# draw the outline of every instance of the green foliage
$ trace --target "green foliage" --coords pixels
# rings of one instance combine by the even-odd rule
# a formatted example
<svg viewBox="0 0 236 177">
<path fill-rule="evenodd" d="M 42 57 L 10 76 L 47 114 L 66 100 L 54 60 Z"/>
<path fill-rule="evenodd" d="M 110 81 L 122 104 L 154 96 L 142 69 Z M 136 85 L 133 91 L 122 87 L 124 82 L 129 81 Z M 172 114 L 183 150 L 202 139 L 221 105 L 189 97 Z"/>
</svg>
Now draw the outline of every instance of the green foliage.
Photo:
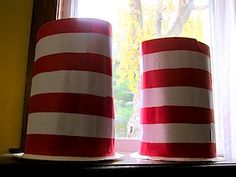
<svg viewBox="0 0 236 177">
<path fill-rule="evenodd" d="M 121 60 L 119 60 L 118 73 L 117 73 L 119 78 L 117 82 L 118 83 L 127 82 L 128 84 L 128 89 L 133 93 L 137 93 L 138 91 L 137 87 L 139 80 L 139 64 L 140 54 L 139 52 L 140 44 L 142 40 L 142 30 L 138 23 L 138 21 L 133 20 L 132 16 L 130 15 L 129 11 L 123 11 L 120 16 L 120 28 L 122 32 L 122 33 L 118 32 L 118 33 L 114 35 L 117 35 L 116 39 L 118 40 L 119 46 L 119 56 L 117 57 Z"/>
<path fill-rule="evenodd" d="M 116 136 L 121 137 L 127 137 L 126 131 L 127 127 L 127 125 L 129 118 L 132 114 L 132 104 L 126 104 L 125 106 L 116 108 L 116 114 L 117 116 L 115 120 L 116 120 Z"/>
<path fill-rule="evenodd" d="M 113 70 L 114 75 L 113 84 L 115 103 L 115 111 L 116 119 L 115 117 L 116 123 L 116 136 L 121 137 L 126 137 L 126 126 L 130 116 L 132 115 L 132 111 L 133 105 L 132 106 L 133 94 L 129 91 L 128 86 L 128 82 L 127 80 L 123 82 L 118 82 L 119 77 L 118 72 L 119 74 L 119 69 L 118 71 L 117 66 L 114 66 L 114 72 Z"/>
</svg>

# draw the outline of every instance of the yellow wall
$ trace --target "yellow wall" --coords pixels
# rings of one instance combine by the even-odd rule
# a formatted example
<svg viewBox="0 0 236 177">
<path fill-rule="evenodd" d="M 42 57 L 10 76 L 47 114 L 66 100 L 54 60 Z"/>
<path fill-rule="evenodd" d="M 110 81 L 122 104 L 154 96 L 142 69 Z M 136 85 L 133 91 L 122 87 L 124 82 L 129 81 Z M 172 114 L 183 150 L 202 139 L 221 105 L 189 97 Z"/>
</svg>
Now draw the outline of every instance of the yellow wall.
<svg viewBox="0 0 236 177">
<path fill-rule="evenodd" d="M 0 0 L 0 153 L 6 153 L 10 147 L 20 147 L 21 126 L 23 110 L 24 91 L 25 85 L 25 79 L 27 63 L 28 43 L 29 43 L 30 29 L 32 9 L 33 0 Z"/>
</svg>

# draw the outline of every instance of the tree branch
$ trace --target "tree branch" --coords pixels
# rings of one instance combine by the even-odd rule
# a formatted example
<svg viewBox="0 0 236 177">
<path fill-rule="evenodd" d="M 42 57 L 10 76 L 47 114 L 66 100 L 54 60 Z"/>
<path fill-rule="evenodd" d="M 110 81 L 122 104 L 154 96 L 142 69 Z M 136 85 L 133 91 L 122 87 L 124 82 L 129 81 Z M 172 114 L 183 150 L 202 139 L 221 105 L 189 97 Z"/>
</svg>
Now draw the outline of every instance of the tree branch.
<svg viewBox="0 0 236 177">
<path fill-rule="evenodd" d="M 161 0 L 157 0 L 157 6 L 156 21 L 156 25 L 155 23 L 156 29 L 156 35 L 157 37 L 161 37 L 162 20 L 162 13 L 163 11 L 162 6 L 162 2 Z"/>
<path fill-rule="evenodd" d="M 143 29 L 143 19 L 142 10 L 141 1 L 139 0 L 129 0 L 129 4 L 131 15 L 136 18 L 137 18 L 139 24 L 142 29 Z"/>
<path fill-rule="evenodd" d="M 188 19 L 191 13 L 191 12 L 194 8 L 194 0 L 188 0 L 188 2 L 185 1 L 187 0 L 180 0 L 179 5 L 178 13 L 176 18 L 172 26 L 168 32 L 167 32 L 166 36 L 179 36 L 180 32 L 181 33 L 183 26 Z"/>
</svg>

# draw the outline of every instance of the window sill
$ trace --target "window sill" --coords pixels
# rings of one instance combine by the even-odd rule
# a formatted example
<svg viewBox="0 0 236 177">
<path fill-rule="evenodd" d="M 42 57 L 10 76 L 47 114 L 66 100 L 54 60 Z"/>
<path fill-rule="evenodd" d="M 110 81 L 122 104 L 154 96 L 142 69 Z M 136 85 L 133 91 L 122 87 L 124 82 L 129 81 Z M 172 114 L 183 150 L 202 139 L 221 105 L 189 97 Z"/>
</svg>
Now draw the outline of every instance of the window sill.
<svg viewBox="0 0 236 177">
<path fill-rule="evenodd" d="M 45 161 L 27 160 L 17 159 L 12 157 L 0 156 L 0 176 L 22 176 L 20 175 L 28 176 L 61 176 L 84 176 L 82 177 L 91 176 L 142 176 L 146 175 L 151 176 L 192 176 L 190 177 L 199 176 L 203 177 L 206 176 L 222 176 L 226 177 L 230 176 L 236 176 L 236 161 L 227 162 L 225 161 L 208 163 L 206 162 L 182 163 L 184 162 L 171 162 L 151 161 L 135 159 L 132 158 L 127 155 L 125 155 L 122 160 L 117 161 L 97 162 L 61 162 Z"/>
</svg>

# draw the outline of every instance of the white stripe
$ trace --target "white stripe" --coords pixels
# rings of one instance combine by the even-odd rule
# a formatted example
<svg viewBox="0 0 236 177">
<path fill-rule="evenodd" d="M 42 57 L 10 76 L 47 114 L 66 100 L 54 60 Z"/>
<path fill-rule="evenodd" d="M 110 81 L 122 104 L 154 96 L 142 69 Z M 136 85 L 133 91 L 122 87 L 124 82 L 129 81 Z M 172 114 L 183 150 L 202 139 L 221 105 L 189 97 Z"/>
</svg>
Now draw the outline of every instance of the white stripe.
<svg viewBox="0 0 236 177">
<path fill-rule="evenodd" d="M 79 136 L 87 137 L 108 138 L 114 138 L 114 119 L 106 118 L 106 117 L 87 115 L 80 114 L 64 113 L 30 113 L 28 119 L 27 134 L 37 134 L 56 135 Z"/>
<path fill-rule="evenodd" d="M 71 93 L 88 94 L 105 97 L 109 96 L 110 98 L 112 95 L 112 77 L 105 74 L 86 71 L 53 71 L 55 72 L 51 72 L 41 73 L 33 77 L 32 81 L 31 96 L 38 94 L 49 93 Z"/>
<path fill-rule="evenodd" d="M 192 68 L 205 70 L 209 72 L 211 72 L 210 65 L 210 61 L 209 56 L 199 52 L 189 51 L 183 50 L 179 50 L 177 51 L 166 51 L 155 53 L 154 53 L 143 55 L 142 67 L 142 71 L 141 73 L 153 70 L 165 69 L 184 68 Z"/>
<path fill-rule="evenodd" d="M 190 106 L 208 108 L 213 108 L 212 101 L 212 92 L 209 90 L 201 88 L 191 87 L 161 87 L 159 88 L 153 88 L 145 89 L 141 90 L 141 107 L 149 107 L 170 106 Z"/>
<path fill-rule="evenodd" d="M 172 123 L 168 124 L 142 124 L 142 136 L 141 141 L 143 142 L 156 143 L 214 143 L 215 139 L 214 124 L 193 124 Z"/>
<path fill-rule="evenodd" d="M 94 33 L 63 33 L 61 34 L 56 34 L 45 37 L 39 40 L 36 46 L 35 61 L 40 57 L 52 54 L 63 53 L 93 53 L 109 57 L 111 57 L 111 37 L 102 34 Z"/>
</svg>

